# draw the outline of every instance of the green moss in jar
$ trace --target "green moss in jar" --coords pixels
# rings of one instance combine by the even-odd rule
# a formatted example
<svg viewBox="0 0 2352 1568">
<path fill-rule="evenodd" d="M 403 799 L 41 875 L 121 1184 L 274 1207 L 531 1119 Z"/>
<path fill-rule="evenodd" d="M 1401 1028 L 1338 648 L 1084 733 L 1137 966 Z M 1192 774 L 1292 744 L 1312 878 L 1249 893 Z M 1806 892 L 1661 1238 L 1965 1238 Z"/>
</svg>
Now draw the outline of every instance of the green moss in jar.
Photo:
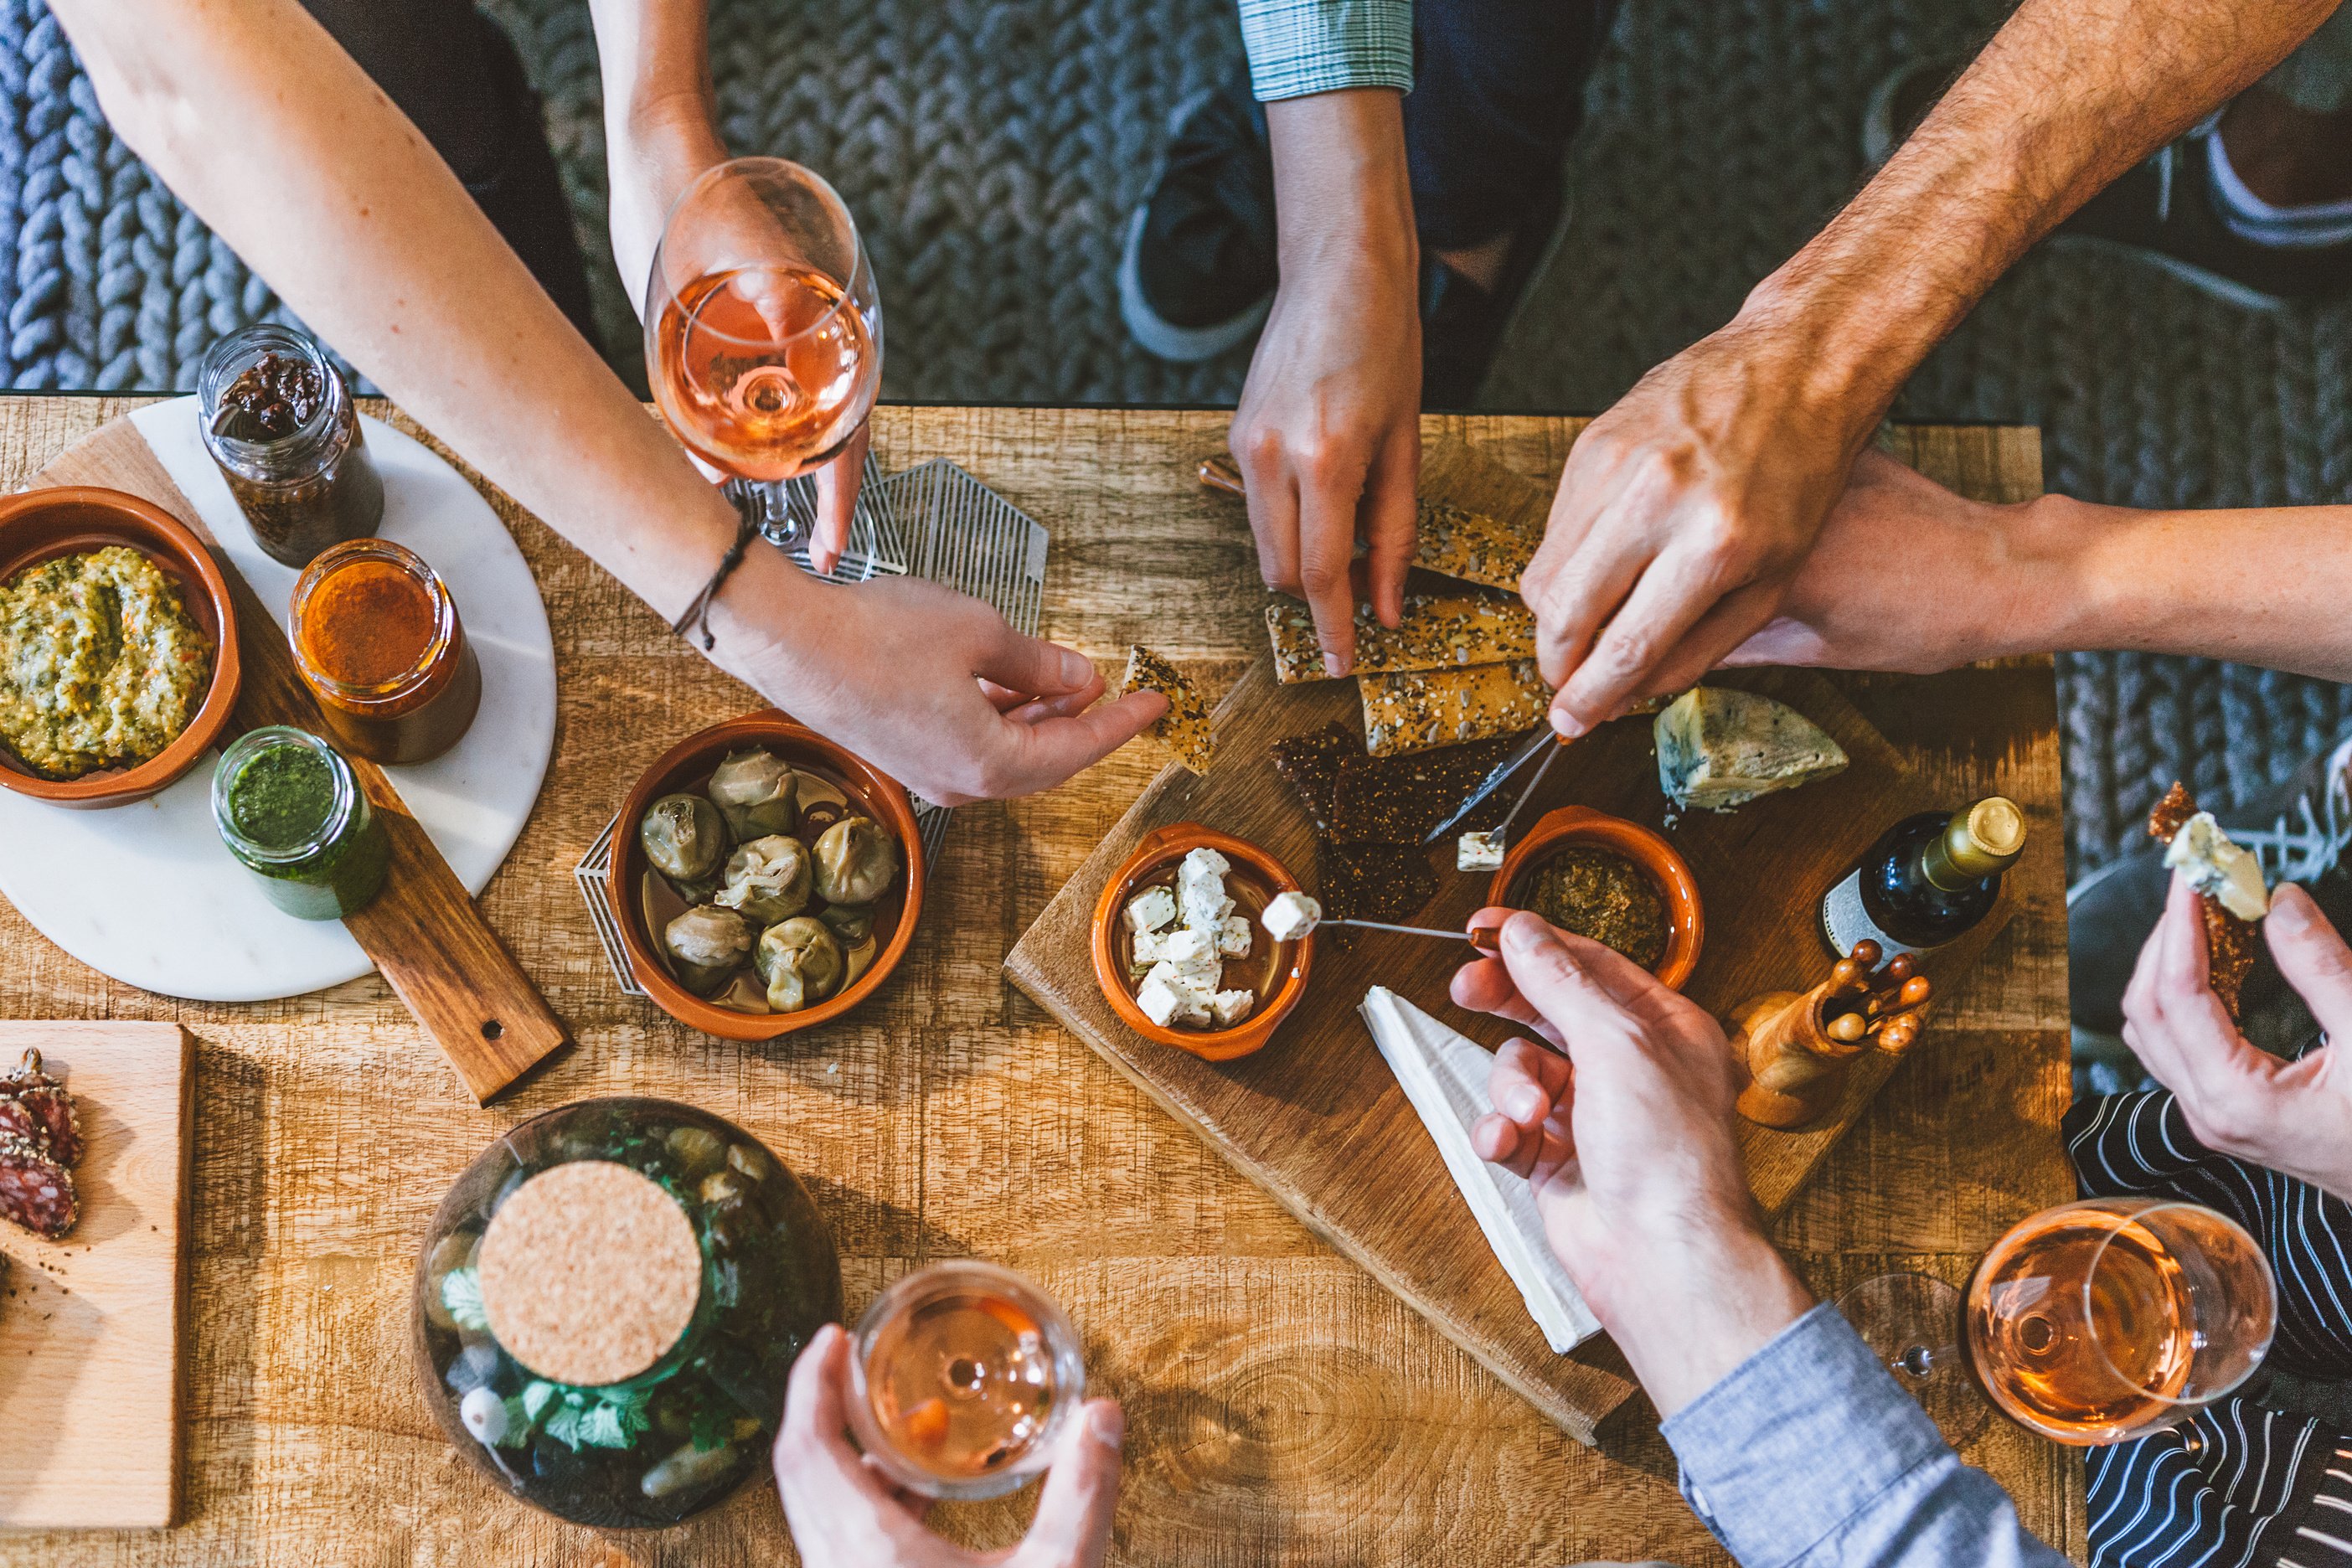
<svg viewBox="0 0 2352 1568">
<path fill-rule="evenodd" d="M 1664 896 L 1649 875 L 1634 863 L 1611 851 L 1573 845 L 1552 856 L 1537 869 L 1528 890 L 1528 908 L 1555 926 L 1601 942 L 1643 968 L 1654 971 L 1664 956 L 1670 933 Z"/>
</svg>

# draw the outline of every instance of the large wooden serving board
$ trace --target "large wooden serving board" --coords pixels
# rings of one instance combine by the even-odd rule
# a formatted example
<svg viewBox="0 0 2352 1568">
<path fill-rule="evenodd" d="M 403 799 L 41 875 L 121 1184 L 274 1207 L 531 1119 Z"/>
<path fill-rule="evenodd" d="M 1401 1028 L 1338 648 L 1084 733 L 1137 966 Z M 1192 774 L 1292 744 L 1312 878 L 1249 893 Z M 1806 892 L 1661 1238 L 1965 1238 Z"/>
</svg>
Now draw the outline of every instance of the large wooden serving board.
<svg viewBox="0 0 2352 1568">
<path fill-rule="evenodd" d="M 1512 1032 L 1499 1021 L 1452 1006 L 1446 984 L 1464 955 L 1454 943 L 1361 932 L 1350 950 L 1321 938 L 1309 994 L 1262 1052 L 1222 1066 L 1144 1041 L 1118 1022 L 1097 987 L 1087 956 L 1088 921 L 1104 882 L 1150 830 L 1193 819 L 1266 847 L 1312 888 L 1319 886 L 1312 822 L 1267 755 L 1272 742 L 1358 713 L 1352 680 L 1279 686 L 1264 658 L 1235 686 L 1215 716 L 1219 763 L 1204 779 L 1172 765 L 1151 784 L 1024 936 L 1005 963 L 1016 984 L 1318 1233 L 1363 1266 L 1570 1434 L 1591 1443 L 1598 1422 L 1633 1392 L 1615 1348 L 1600 1339 L 1564 1357 L 1550 1351 L 1444 1169 L 1436 1148 L 1381 1058 L 1356 1009 L 1370 986 L 1385 985 L 1471 1037 L 1496 1047 Z M 1709 678 L 1779 696 L 1829 731 L 1853 759 L 1843 774 L 1721 815 L 1689 812 L 1665 832 L 1688 862 L 1702 893 L 1706 928 L 1702 957 L 1685 992 L 1719 1016 L 1758 991 L 1802 988 L 1824 975 L 1832 959 L 1818 931 L 1818 900 L 1889 822 L 1917 810 L 1966 804 L 1941 799 L 1832 684 L 1811 672 L 1759 669 Z M 1520 821 L 1572 802 L 1660 827 L 1667 818 L 1646 718 L 1609 724 L 1564 752 Z M 1782 1209 L 1893 1070 L 1893 1060 L 1870 1053 L 1858 1058 L 1843 1105 L 1818 1124 L 1789 1133 L 1740 1123 L 1751 1184 L 1768 1214 Z M 1448 844 L 1432 848 L 1441 889 L 1416 923 L 1458 929 L 1484 900 L 1490 873 L 1455 873 Z M 2010 914 L 2006 900 L 1990 918 L 1925 964 L 1940 990 L 1973 963 Z M 1937 1049 L 1933 1019 L 1916 1051 Z"/>
<path fill-rule="evenodd" d="M 0 1289 L 0 1528 L 131 1528 L 171 1525 L 178 1513 L 180 1367 L 192 1098 L 192 1037 L 177 1024 L 145 1022 L 0 1023 L 0 1071 L 12 1069 L 27 1046 L 42 1050 L 47 1069 L 74 1094 L 88 1148 L 74 1174 L 81 1204 L 81 1221 L 63 1241 L 49 1242 L 0 1221 L 0 1250 L 13 1265 Z"/>
</svg>

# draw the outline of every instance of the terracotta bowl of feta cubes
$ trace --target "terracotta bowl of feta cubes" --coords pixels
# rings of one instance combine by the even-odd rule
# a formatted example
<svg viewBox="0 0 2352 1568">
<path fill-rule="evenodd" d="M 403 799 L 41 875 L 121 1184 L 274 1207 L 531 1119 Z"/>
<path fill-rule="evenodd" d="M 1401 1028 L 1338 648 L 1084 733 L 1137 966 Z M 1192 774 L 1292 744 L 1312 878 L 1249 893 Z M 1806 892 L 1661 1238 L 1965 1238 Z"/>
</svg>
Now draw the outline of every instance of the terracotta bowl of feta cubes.
<svg viewBox="0 0 2352 1568">
<path fill-rule="evenodd" d="M 1578 805 L 1551 810 L 1510 844 L 1503 864 L 1491 879 L 1487 899 L 1489 906 L 1526 909 L 1527 889 L 1533 873 L 1557 853 L 1576 844 L 1612 852 L 1646 874 L 1657 888 L 1664 904 L 1667 927 L 1666 950 L 1653 972 L 1666 987 L 1679 991 L 1694 972 L 1704 941 L 1704 913 L 1697 885 L 1686 862 L 1661 835 L 1639 824 Z"/>
<path fill-rule="evenodd" d="M 1277 942 L 1259 922 L 1265 907 L 1280 893 L 1304 891 L 1282 864 L 1257 846 L 1188 821 L 1148 834 L 1131 858 L 1108 880 L 1094 913 L 1092 963 L 1105 998 L 1122 1022 L 1147 1039 L 1214 1061 L 1233 1060 L 1260 1049 L 1304 994 L 1312 956 L 1313 934 Z"/>
</svg>

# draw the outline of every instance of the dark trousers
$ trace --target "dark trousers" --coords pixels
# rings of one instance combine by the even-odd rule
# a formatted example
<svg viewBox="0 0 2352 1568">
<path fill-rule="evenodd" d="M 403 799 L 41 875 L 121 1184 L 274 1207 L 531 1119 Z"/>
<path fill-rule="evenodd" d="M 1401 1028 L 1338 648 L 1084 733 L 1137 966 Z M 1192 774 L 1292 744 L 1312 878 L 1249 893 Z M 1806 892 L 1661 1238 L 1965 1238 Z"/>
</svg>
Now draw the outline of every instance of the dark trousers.
<svg viewBox="0 0 2352 1568">
<path fill-rule="evenodd" d="M 2177 1428 L 2088 1452 L 2088 1540 L 2092 1568 L 2139 1568 L 2156 1563 L 2352 1568 L 2352 1440 L 2327 1423 L 2268 1406 L 2256 1393 L 2227 1398 Z M 2198 1203 L 2230 1215 L 2261 1242 L 2277 1285 L 2278 1329 L 2266 1365 L 2324 1383 L 2352 1379 L 2352 1205 L 2299 1181 L 2210 1152 L 2196 1141 L 2168 1090 L 2112 1096 L 2074 1106 L 2064 1122 L 2069 1152 L 2085 1196 L 2145 1196 Z"/>
<path fill-rule="evenodd" d="M 419 129 L 568 319 L 593 342 L 594 329 L 583 259 L 535 94 L 509 38 L 467 0 L 303 0 L 306 7 Z"/>
<path fill-rule="evenodd" d="M 1439 249 L 1467 248 L 1516 231 L 1555 202 L 1568 144 L 1581 121 L 1583 91 L 1614 16 L 1617 0 L 1418 0 L 1414 7 L 1415 85 L 1403 103 L 1408 157 L 1419 232 L 1423 245 Z"/>
</svg>

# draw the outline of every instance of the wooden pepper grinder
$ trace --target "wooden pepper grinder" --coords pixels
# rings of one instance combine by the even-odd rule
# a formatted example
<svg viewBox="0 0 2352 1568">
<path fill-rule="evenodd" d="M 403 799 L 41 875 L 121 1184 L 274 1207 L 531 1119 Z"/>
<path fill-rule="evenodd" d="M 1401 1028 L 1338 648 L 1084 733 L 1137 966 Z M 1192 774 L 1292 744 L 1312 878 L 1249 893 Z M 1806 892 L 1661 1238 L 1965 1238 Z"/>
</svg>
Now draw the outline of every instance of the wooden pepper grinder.
<svg viewBox="0 0 2352 1568">
<path fill-rule="evenodd" d="M 1866 1047 L 1898 1056 L 1916 1042 L 1921 1031 L 1932 987 L 1907 952 L 1879 967 L 1882 950 L 1875 942 L 1863 941 L 1836 963 L 1826 979 L 1805 993 L 1767 992 L 1746 1000 L 1729 1014 L 1732 1054 L 1746 1070 L 1749 1080 L 1736 1103 L 1738 1112 L 1761 1125 L 1787 1129 L 1802 1126 L 1829 1112 L 1841 1099 L 1850 1062 Z"/>
</svg>

